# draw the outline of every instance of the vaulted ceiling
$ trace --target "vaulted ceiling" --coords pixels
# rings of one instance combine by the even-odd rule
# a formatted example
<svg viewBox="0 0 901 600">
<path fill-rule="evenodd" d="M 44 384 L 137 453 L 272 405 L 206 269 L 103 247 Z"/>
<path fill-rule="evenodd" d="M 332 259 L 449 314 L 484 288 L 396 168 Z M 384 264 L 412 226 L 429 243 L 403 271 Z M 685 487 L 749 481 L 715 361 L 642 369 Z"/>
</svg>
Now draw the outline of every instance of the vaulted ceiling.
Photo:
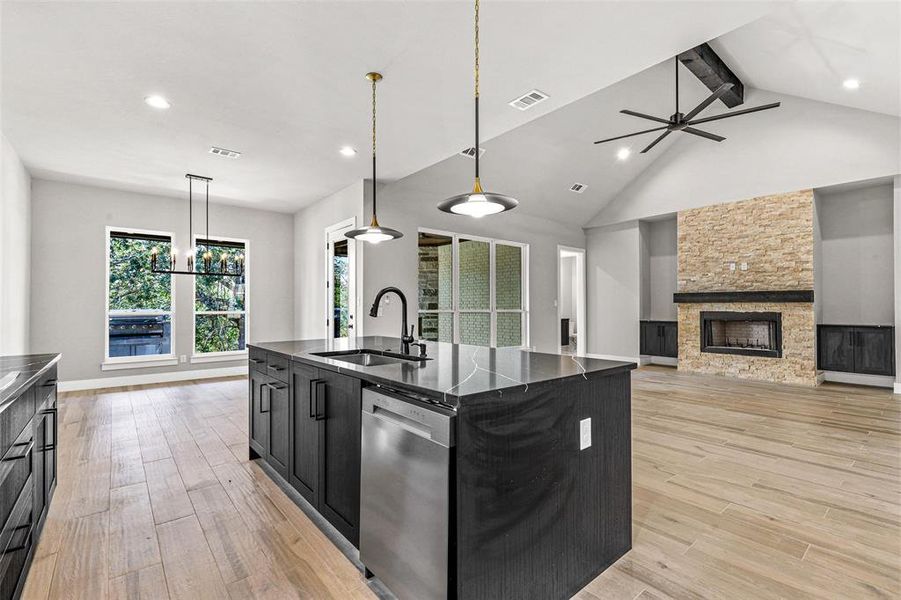
<svg viewBox="0 0 901 600">
<path fill-rule="evenodd" d="M 463 188 L 471 176 L 472 161 L 456 153 L 472 144 L 472 3 L 457 0 L 441 2 L 267 2 L 2 3 L 2 129 L 34 175 L 162 194 L 183 194 L 185 171 L 214 177 L 214 197 L 221 201 L 291 212 L 369 175 L 369 89 L 362 75 L 373 69 L 386 74 L 379 88 L 379 177 L 393 181 L 425 169 L 436 187 Z M 642 121 L 617 113 L 623 107 L 668 117 L 673 107 L 672 56 L 707 40 L 748 86 L 748 106 L 760 89 L 765 97 L 784 94 L 899 116 L 899 6 L 892 2 L 537 2 L 495 1 L 482 4 L 482 86 L 483 182 L 489 188 L 520 197 L 522 211 L 550 217 L 576 226 L 584 223 L 679 141 L 670 138 L 646 155 L 639 155 L 644 137 L 595 147 L 591 141 L 647 127 Z M 521 113 L 506 103 L 535 87 L 551 96 L 550 100 Z M 698 103 L 709 91 L 682 69 L 682 106 Z M 173 102 L 168 112 L 144 106 L 144 96 L 160 92 Z M 212 144 L 245 153 L 237 161 L 208 154 Z M 860 79 L 862 88 L 850 94 L 840 83 L 850 77 Z M 357 157 L 347 159 L 337 153 L 344 144 L 357 148 Z M 583 195 L 566 191 L 575 181 L 589 186 Z M 615 157 L 621 146 L 634 150 L 626 162 Z M 741 118 L 767 120 L 764 113 Z M 726 110 L 717 102 L 708 113 Z"/>
<path fill-rule="evenodd" d="M 183 193 L 185 171 L 214 177 L 213 194 L 219 200 L 291 212 L 368 175 L 370 97 L 364 73 L 379 69 L 386 76 L 379 88 L 379 152 L 381 177 L 395 180 L 446 158 L 472 144 L 472 6 L 470 2 L 2 2 L 2 129 L 34 175 L 166 194 Z M 482 94 L 483 138 L 490 139 L 632 75 L 684 49 L 741 26 L 766 14 L 773 2 L 528 2 L 488 1 L 482 5 Z M 551 95 L 550 100 L 524 113 L 506 103 L 535 87 Z M 167 112 L 146 107 L 142 98 L 153 93 L 165 95 L 173 105 Z M 235 161 L 207 153 L 213 144 L 245 153 Z M 337 154 L 342 145 L 354 146 L 360 153 L 350 160 Z"/>
</svg>

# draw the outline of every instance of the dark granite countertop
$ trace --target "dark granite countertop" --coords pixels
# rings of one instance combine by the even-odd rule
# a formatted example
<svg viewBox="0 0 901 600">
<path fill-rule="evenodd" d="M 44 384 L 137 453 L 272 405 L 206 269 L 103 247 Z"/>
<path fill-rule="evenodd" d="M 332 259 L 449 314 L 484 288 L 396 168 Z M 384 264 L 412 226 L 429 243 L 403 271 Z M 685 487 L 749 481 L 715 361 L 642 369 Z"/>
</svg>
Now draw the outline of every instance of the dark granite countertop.
<svg viewBox="0 0 901 600">
<path fill-rule="evenodd" d="M 636 363 L 532 352 L 514 348 L 492 348 L 435 342 L 427 342 L 428 361 L 366 367 L 315 355 L 312 353 L 338 350 L 369 349 L 399 351 L 401 341 L 397 338 L 373 336 L 360 338 L 354 341 L 302 340 L 252 343 L 250 347 L 275 353 L 300 361 L 355 375 L 365 380 L 423 393 L 444 400 L 446 404 L 455 406 L 459 398 L 556 381 L 577 378 L 587 379 L 630 371 L 636 367 Z"/>
<path fill-rule="evenodd" d="M 12 372 L 19 371 L 18 376 L 13 383 L 0 392 L 0 412 L 5 407 L 1 406 L 9 399 L 15 396 L 22 390 L 32 384 L 48 369 L 59 361 L 61 354 L 33 354 L 35 355 L 0 356 L 0 379 Z"/>
</svg>

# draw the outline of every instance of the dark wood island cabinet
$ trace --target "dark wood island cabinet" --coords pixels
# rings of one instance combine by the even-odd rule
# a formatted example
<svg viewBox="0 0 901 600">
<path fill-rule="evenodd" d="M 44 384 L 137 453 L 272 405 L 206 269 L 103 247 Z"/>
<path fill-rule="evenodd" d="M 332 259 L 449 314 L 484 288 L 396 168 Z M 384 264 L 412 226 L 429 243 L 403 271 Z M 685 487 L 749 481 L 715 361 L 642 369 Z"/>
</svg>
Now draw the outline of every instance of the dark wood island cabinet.
<svg viewBox="0 0 901 600">
<path fill-rule="evenodd" d="M 0 356 L 0 378 L 10 374 L 8 384 L 0 392 L 0 499 L 0 521 L 3 525 L 0 533 L 0 600 L 10 600 L 20 596 L 56 485 L 57 475 L 57 363 L 60 355 Z"/>
<path fill-rule="evenodd" d="M 251 457 L 261 459 L 354 546 L 359 548 L 361 519 L 361 420 L 363 389 L 377 389 L 453 415 L 455 436 L 449 467 L 447 598 L 465 599 L 568 599 L 631 548 L 631 422 L 630 379 L 631 363 L 438 343 L 428 343 L 429 361 L 363 366 L 317 355 L 324 352 L 399 349 L 398 339 L 374 337 L 330 344 L 323 340 L 261 343 L 250 345 L 249 422 Z"/>
</svg>

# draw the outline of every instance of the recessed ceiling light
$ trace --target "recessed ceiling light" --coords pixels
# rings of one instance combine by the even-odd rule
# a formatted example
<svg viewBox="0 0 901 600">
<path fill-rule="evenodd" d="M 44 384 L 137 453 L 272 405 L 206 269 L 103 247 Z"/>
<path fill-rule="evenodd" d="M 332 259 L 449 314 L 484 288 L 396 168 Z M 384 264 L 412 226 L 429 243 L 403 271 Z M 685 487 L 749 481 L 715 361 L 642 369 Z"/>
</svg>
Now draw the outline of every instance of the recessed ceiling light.
<svg viewBox="0 0 901 600">
<path fill-rule="evenodd" d="M 618 160 L 623 161 L 627 160 L 631 154 L 631 149 L 627 147 L 623 147 L 618 150 L 616 155 Z"/>
<path fill-rule="evenodd" d="M 348 146 L 344 146 L 339 149 L 340 154 L 344 156 L 349 157 L 356 155 L 356 150 L 352 147 Z"/>
<path fill-rule="evenodd" d="M 159 109 L 168 109 L 171 105 L 169 101 L 165 98 L 159 95 L 151 95 L 144 98 L 146 104 L 152 107 Z"/>
<path fill-rule="evenodd" d="M 860 81 L 854 78 L 850 78 L 843 81 L 843 88 L 850 90 L 856 90 L 860 88 Z"/>
</svg>

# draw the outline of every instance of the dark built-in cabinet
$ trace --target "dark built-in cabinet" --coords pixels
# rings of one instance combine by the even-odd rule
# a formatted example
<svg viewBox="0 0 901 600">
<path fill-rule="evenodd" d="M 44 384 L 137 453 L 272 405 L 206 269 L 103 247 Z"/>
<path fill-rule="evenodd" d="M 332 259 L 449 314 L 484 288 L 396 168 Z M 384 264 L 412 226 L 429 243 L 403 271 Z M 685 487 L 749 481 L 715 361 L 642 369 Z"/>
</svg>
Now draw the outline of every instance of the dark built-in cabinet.
<svg viewBox="0 0 901 600">
<path fill-rule="evenodd" d="M 817 329 L 818 369 L 830 371 L 837 371 L 864 374 L 893 376 L 895 372 L 894 328 L 890 326 L 858 326 L 836 325 L 819 325 Z"/>
<path fill-rule="evenodd" d="M 640 322 L 640 354 L 645 355 L 676 358 L 678 354 L 678 327 L 676 321 L 664 321 L 649 320 Z"/>
<path fill-rule="evenodd" d="M 249 423 L 251 456 L 262 458 L 308 501 L 343 535 L 357 547 L 359 539 L 360 478 L 361 383 L 359 379 L 300 363 L 291 363 L 280 356 L 251 349 L 249 380 Z"/>
<path fill-rule="evenodd" d="M 56 409 L 57 385 L 55 360 L 52 356 L 46 361 L 49 365 L 32 384 L 14 392 L 0 405 L 0 505 L 0 521 L 3 525 L 0 537 L 0 600 L 11 600 L 20 596 L 56 484 L 56 452 L 57 426 Z"/>
</svg>

